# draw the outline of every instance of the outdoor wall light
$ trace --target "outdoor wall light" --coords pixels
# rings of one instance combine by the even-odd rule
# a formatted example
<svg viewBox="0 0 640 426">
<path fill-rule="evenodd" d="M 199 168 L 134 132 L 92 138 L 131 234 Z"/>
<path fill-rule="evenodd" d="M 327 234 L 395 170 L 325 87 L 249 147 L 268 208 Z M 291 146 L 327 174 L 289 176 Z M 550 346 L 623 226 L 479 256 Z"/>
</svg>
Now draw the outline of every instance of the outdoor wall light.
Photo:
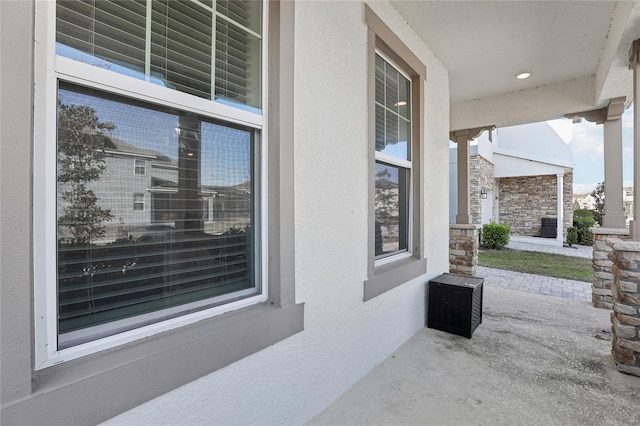
<svg viewBox="0 0 640 426">
<path fill-rule="evenodd" d="M 486 199 L 488 198 L 488 194 L 487 193 L 483 188 L 480 193 L 481 199 Z"/>
<path fill-rule="evenodd" d="M 526 79 L 530 77 L 531 76 L 531 72 L 523 72 L 516 75 L 517 80 L 518 79 Z"/>
</svg>

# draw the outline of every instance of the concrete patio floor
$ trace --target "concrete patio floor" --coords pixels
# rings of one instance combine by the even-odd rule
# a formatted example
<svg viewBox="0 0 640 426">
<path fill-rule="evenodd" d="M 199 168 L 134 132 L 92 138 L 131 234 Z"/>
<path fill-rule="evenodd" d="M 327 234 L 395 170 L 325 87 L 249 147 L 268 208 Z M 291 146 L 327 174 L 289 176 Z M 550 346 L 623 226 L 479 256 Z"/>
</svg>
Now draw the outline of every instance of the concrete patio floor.
<svg viewBox="0 0 640 426">
<path fill-rule="evenodd" d="M 312 421 L 312 425 L 383 425 L 410 424 L 445 425 L 569 425 L 640 424 L 640 378 L 616 372 L 610 353 L 612 343 L 607 340 L 610 328 L 609 311 L 592 307 L 589 303 L 486 286 L 484 290 L 483 322 L 470 339 L 427 328 L 421 330 L 360 382 Z"/>
<path fill-rule="evenodd" d="M 515 250 L 520 250 L 533 251 L 556 254 L 575 257 L 579 257 L 591 259 L 593 255 L 593 250 L 592 246 L 576 245 L 570 247 L 562 244 L 558 245 L 556 240 L 550 240 L 546 238 L 518 236 L 510 236 L 510 240 L 506 247 Z"/>
</svg>

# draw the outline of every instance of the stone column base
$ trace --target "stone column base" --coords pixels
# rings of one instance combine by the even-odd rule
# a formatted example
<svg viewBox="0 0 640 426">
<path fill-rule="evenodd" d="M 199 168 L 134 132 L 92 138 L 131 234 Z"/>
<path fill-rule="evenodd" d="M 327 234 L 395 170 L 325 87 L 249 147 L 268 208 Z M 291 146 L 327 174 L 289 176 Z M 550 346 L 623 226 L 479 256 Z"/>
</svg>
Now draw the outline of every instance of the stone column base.
<svg viewBox="0 0 640 426">
<path fill-rule="evenodd" d="M 476 276 L 476 270 L 478 261 L 479 235 L 480 225 L 472 224 L 450 224 L 450 273 L 459 274 L 469 276 Z"/>
<path fill-rule="evenodd" d="M 625 228 L 592 228 L 592 232 L 594 237 L 593 246 L 593 256 L 592 263 L 594 273 L 592 283 L 592 303 L 594 307 L 600 308 L 611 309 L 613 301 L 611 291 L 614 279 L 613 269 L 614 265 L 613 250 L 613 246 L 629 238 L 629 231 Z"/>
<path fill-rule="evenodd" d="M 611 314 L 612 330 L 613 337 L 612 342 L 612 354 L 618 370 L 624 373 L 640 376 L 640 241 L 627 241 L 613 244 L 614 256 L 614 282 L 612 288 L 613 310 Z"/>
</svg>

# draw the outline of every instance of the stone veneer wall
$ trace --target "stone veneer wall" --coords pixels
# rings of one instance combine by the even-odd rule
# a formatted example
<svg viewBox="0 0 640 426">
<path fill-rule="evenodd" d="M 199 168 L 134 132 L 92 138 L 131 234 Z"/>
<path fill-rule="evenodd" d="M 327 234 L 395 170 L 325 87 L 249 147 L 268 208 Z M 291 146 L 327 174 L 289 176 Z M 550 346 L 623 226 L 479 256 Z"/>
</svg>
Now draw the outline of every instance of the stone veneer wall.
<svg viewBox="0 0 640 426">
<path fill-rule="evenodd" d="M 482 219 L 481 214 L 481 207 L 482 203 L 481 196 L 481 190 L 490 191 L 495 195 L 496 185 L 496 180 L 494 177 L 494 165 L 486 159 L 478 154 L 470 156 L 470 208 L 471 222 L 475 224 L 481 224 Z"/>
<path fill-rule="evenodd" d="M 625 373 L 640 376 L 640 241 L 626 241 L 613 244 L 614 256 L 614 271 L 615 279 L 612 287 L 613 309 L 611 316 L 613 338 L 612 343 L 612 354 L 618 370 Z"/>
<path fill-rule="evenodd" d="M 499 183 L 499 223 L 510 225 L 512 235 L 539 236 L 541 229 L 541 219 L 546 217 L 553 218 L 557 217 L 557 175 L 540 175 L 538 176 L 510 177 L 498 179 Z M 564 212 L 563 229 L 563 241 L 565 241 L 567 229 L 572 226 L 573 216 L 572 191 L 573 173 L 566 173 L 563 179 L 563 208 Z"/>
<path fill-rule="evenodd" d="M 452 273 L 470 276 L 475 276 L 478 258 L 479 236 L 479 232 L 480 226 L 473 224 L 450 224 L 450 268 L 449 272 Z"/>
<path fill-rule="evenodd" d="M 592 303 L 594 307 L 601 308 L 611 309 L 613 304 L 612 293 L 612 288 L 614 280 L 614 252 L 613 245 L 629 238 L 629 232 L 627 229 L 605 228 L 592 228 L 592 232 L 594 237 L 593 248 L 593 258 L 592 262 L 594 271 L 592 283 Z"/>
</svg>

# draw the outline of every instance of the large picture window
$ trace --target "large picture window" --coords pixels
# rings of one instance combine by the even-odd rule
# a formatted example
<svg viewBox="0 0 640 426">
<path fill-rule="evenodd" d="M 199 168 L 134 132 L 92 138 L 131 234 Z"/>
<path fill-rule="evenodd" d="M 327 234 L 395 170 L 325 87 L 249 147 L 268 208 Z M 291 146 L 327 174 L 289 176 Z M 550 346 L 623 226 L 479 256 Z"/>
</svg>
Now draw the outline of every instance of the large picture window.
<svg viewBox="0 0 640 426">
<path fill-rule="evenodd" d="M 392 255 L 410 251 L 410 223 L 409 219 L 411 199 L 410 195 L 411 175 L 411 81 L 393 65 L 380 54 L 376 54 L 375 63 L 375 146 L 376 158 L 375 181 L 375 251 L 376 259 L 381 259 Z"/>
<path fill-rule="evenodd" d="M 43 114 L 51 124 L 43 136 L 44 167 L 40 181 L 54 197 L 36 217 L 46 236 L 46 255 L 37 274 L 37 289 L 43 289 L 36 308 L 44 322 L 38 322 L 36 365 L 40 368 L 152 334 L 267 300 L 263 236 L 266 205 L 263 192 L 266 151 L 263 109 L 263 1 L 160 0 L 82 1 L 59 1 L 45 8 L 55 16 L 55 43 L 50 43 L 51 55 L 47 106 Z"/>
</svg>

